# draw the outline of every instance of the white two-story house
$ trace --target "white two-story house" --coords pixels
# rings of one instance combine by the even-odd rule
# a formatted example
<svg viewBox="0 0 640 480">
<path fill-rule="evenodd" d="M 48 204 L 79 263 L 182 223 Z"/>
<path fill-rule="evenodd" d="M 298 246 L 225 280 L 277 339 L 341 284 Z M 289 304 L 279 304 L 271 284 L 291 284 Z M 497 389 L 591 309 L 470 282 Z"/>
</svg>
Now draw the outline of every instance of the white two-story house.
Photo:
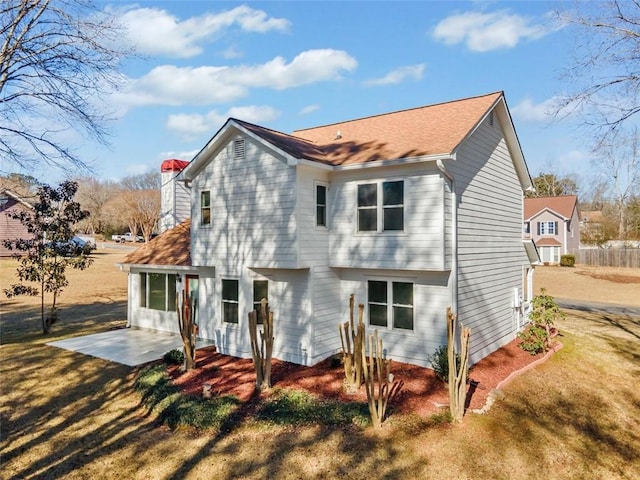
<svg viewBox="0 0 640 480">
<path fill-rule="evenodd" d="M 190 191 L 190 212 L 170 212 L 166 226 L 177 225 L 126 258 L 121 267 L 129 272 L 129 321 L 132 326 L 176 331 L 175 294 L 184 287 L 197 293 L 199 336 L 214 341 L 220 353 L 241 357 L 251 357 L 247 315 L 264 296 L 275 313 L 275 357 L 310 366 L 340 350 L 338 324 L 349 318 L 348 299 L 353 292 L 357 303 L 363 303 L 367 332 L 379 330 L 388 358 L 429 367 L 428 356 L 446 341 L 446 310 L 450 305 L 463 323 L 471 328 L 472 364 L 512 340 L 522 323 L 522 303 L 531 297 L 532 264 L 538 259 L 534 245 L 522 236 L 523 192 L 531 187 L 531 181 L 502 91 L 496 93 L 296 131 L 290 135 L 230 118 L 184 169 L 182 164 L 164 182 Z"/>
</svg>

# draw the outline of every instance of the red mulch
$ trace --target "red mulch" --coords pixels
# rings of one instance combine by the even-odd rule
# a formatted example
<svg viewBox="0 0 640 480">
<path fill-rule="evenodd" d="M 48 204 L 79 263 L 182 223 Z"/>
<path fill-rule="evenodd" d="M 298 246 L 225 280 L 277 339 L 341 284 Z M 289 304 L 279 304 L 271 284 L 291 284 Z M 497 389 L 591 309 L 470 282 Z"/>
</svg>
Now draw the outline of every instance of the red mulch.
<svg viewBox="0 0 640 480">
<path fill-rule="evenodd" d="M 217 395 L 232 394 L 245 403 L 255 395 L 255 375 L 252 359 L 242 359 L 216 353 L 215 347 L 207 347 L 197 350 L 197 368 L 189 372 L 181 372 L 178 366 L 167 367 L 174 384 L 190 394 L 201 395 L 204 382 L 212 385 L 212 393 Z M 272 366 L 272 386 L 303 389 L 324 398 L 346 401 L 357 401 L 366 402 L 366 394 L 363 387 L 355 394 L 347 394 L 343 389 L 344 371 L 342 366 L 331 368 L 330 358 L 311 367 L 302 366 L 274 359 Z M 404 382 L 399 395 L 390 402 L 394 410 L 403 413 L 415 413 L 425 416 L 436 412 L 441 405 L 448 404 L 448 394 L 445 384 L 439 380 L 431 369 L 394 361 L 390 367 L 395 379 Z M 474 365 L 470 372 L 471 385 L 468 396 L 468 408 L 475 409 L 483 407 L 489 392 L 512 373 L 525 367 L 541 357 L 531 355 L 518 347 L 519 340 L 515 340 Z"/>
</svg>

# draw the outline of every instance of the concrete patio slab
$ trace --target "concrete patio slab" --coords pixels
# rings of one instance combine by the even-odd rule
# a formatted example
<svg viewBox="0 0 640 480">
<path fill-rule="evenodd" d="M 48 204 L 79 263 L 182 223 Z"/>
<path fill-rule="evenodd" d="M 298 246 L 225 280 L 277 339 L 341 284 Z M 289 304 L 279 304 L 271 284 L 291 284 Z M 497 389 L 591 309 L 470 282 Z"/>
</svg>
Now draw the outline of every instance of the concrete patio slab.
<svg viewBox="0 0 640 480">
<path fill-rule="evenodd" d="M 47 345 L 56 347 L 130 366 L 136 366 L 161 359 L 166 352 L 175 348 L 182 349 L 183 345 L 181 337 L 177 334 L 132 328 L 124 328 L 106 332 L 78 337 L 47 343 Z M 212 342 L 198 340 L 198 347 L 212 345 Z"/>
</svg>

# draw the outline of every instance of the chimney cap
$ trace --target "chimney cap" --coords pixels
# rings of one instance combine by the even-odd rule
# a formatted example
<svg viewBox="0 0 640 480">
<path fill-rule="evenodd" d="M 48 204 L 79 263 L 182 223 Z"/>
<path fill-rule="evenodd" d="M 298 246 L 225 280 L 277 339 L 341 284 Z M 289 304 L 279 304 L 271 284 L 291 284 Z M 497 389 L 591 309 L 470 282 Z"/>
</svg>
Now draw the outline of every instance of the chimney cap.
<svg viewBox="0 0 640 480">
<path fill-rule="evenodd" d="M 169 159 L 163 161 L 161 165 L 161 173 L 170 172 L 179 172 L 183 170 L 190 162 L 177 159 Z"/>
</svg>

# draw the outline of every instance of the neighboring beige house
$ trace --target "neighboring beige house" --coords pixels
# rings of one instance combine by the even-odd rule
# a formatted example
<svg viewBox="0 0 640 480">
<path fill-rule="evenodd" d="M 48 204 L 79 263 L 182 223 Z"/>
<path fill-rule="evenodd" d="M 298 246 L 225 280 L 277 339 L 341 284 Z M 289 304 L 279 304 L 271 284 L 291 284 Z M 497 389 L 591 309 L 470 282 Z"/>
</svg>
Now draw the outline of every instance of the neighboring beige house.
<svg viewBox="0 0 640 480">
<path fill-rule="evenodd" d="M 524 200 L 524 236 L 533 240 L 539 252 L 541 261 L 548 264 L 556 264 L 560 262 L 561 255 L 569 253 L 580 247 L 580 216 L 578 206 L 578 199 L 576 195 L 529 198 Z"/>
<path fill-rule="evenodd" d="M 229 119 L 187 166 L 174 161 L 163 164 L 163 227 L 175 226 L 125 258 L 120 267 L 129 273 L 129 321 L 132 326 L 177 332 L 175 293 L 187 289 L 198 296 L 199 336 L 214 341 L 221 354 L 251 358 L 247 315 L 264 296 L 275 313 L 275 358 L 310 366 L 341 350 L 337 324 L 349 318 L 348 300 L 351 294 L 363 305 L 367 332 L 380 331 L 388 358 L 429 367 L 429 356 L 447 340 L 445 312 L 450 305 L 462 323 L 471 328 L 471 360 L 472 364 L 514 339 L 526 318 L 527 302 L 532 296 L 532 266 L 538 259 L 534 244 L 522 238 L 523 192 L 533 186 L 502 91 L 491 94 L 394 112 L 297 131 L 290 135 L 236 119 Z M 172 197 L 189 192 L 190 206 Z"/>
<path fill-rule="evenodd" d="M 4 246 L 4 240 L 26 239 L 31 237 L 24 225 L 19 221 L 9 217 L 8 212 L 13 211 L 22 211 L 33 210 L 33 206 L 27 200 L 10 190 L 6 189 L 0 191 L 0 257 L 10 256 L 18 252 L 11 251 Z"/>
</svg>

